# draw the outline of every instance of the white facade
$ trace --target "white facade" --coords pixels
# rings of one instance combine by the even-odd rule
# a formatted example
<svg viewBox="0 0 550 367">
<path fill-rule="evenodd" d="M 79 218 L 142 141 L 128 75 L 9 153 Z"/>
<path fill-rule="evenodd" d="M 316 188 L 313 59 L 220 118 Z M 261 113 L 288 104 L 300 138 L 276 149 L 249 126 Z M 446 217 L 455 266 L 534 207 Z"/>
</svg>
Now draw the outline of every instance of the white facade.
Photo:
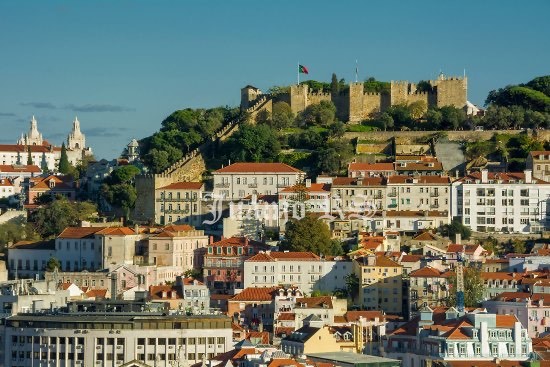
<svg viewBox="0 0 550 367">
<path fill-rule="evenodd" d="M 387 190 L 386 195 L 387 199 L 386 206 L 389 210 L 432 210 L 445 211 L 449 212 L 450 188 L 450 178 L 445 176 L 416 176 L 412 177 L 402 176 L 392 176 L 387 179 Z"/>
<path fill-rule="evenodd" d="M 484 170 L 480 173 L 471 174 L 453 183 L 452 188 L 452 216 L 461 218 L 462 223 L 474 231 L 483 232 L 528 233 L 539 233 L 548 225 L 547 220 L 550 198 L 550 184 L 531 178 L 531 170 L 523 173 L 493 174 Z"/>
<path fill-rule="evenodd" d="M 192 364 L 211 358 L 232 349 L 232 332 L 229 318 L 222 316 L 204 316 L 196 317 L 174 316 L 155 316 L 144 313 L 136 313 L 126 316 L 109 315 L 101 317 L 101 322 L 97 322 L 98 317 L 92 313 L 81 312 L 68 314 L 52 315 L 14 316 L 6 322 L 10 325 L 3 330 L 4 366 L 34 366 L 53 365 L 62 367 L 67 366 L 117 366 L 123 363 L 137 360 L 152 366 L 169 367 L 177 360 L 185 360 Z"/>
<path fill-rule="evenodd" d="M 295 185 L 304 180 L 305 173 L 297 169 L 282 163 L 235 163 L 213 172 L 214 182 L 214 189 L 213 193 L 215 197 L 222 197 L 226 200 L 240 200 L 253 195 L 278 195 L 281 190 L 286 187 Z"/>
<path fill-rule="evenodd" d="M 345 277 L 352 272 L 352 262 L 344 260 L 327 260 L 320 258 L 313 253 L 303 252 L 262 252 L 244 261 L 244 288 L 251 287 L 267 287 L 281 285 L 288 285 L 296 287 L 306 294 L 310 294 L 315 290 L 319 290 L 325 292 L 332 292 L 338 289 L 345 288 Z"/>
<path fill-rule="evenodd" d="M 27 277 L 32 278 L 36 276 L 43 277 L 47 262 L 52 257 L 56 256 L 54 240 L 48 241 L 34 242 L 25 241 L 21 241 L 8 248 L 8 257 L 9 261 L 8 266 L 10 277 Z"/>
</svg>

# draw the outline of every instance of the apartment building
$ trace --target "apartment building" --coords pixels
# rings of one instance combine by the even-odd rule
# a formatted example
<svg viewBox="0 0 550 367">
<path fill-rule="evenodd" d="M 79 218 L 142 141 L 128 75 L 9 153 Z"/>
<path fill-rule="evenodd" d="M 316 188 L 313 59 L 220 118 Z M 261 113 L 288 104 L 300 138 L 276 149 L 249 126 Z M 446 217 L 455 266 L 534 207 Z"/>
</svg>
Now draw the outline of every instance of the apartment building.
<svg viewBox="0 0 550 367">
<path fill-rule="evenodd" d="M 244 273 L 244 261 L 258 253 L 267 250 L 267 246 L 260 242 L 250 240 L 245 237 L 234 237 L 230 238 L 226 238 L 208 245 L 207 251 L 204 256 L 203 269 L 203 278 L 212 293 L 222 293 L 233 294 L 236 289 L 243 289 Z"/>
<path fill-rule="evenodd" d="M 359 283 L 359 290 L 356 300 L 365 310 L 383 310 L 388 313 L 395 314 L 401 314 L 403 309 L 402 307 L 403 293 L 402 266 L 396 262 L 384 256 L 378 255 L 368 255 L 353 260 L 353 272 L 357 276 Z"/>
<path fill-rule="evenodd" d="M 285 188 L 304 181 L 305 173 L 302 171 L 283 163 L 235 163 L 213 172 L 214 182 L 214 188 L 213 193 L 215 197 L 222 197 L 226 200 L 240 200 L 253 195 L 277 195 Z"/>
<path fill-rule="evenodd" d="M 451 182 L 449 177 L 433 175 L 427 176 L 405 176 L 398 175 L 387 178 L 386 208 L 389 210 L 414 210 L 412 211 L 427 210 L 450 211 L 450 186 Z"/>
<path fill-rule="evenodd" d="M 379 176 L 373 177 L 354 178 L 346 177 L 337 177 L 333 179 L 331 189 L 331 211 L 335 216 L 341 213 L 345 214 L 350 212 L 355 213 L 366 213 L 370 214 L 385 209 L 386 201 L 386 178 Z"/>
<path fill-rule="evenodd" d="M 282 285 L 296 287 L 306 294 L 310 294 L 315 290 L 326 292 L 331 292 L 345 287 L 345 277 L 352 272 L 352 264 L 350 260 L 343 258 L 335 258 L 327 259 L 310 252 L 279 252 L 263 251 L 244 261 L 244 287 L 264 287 Z"/>
<path fill-rule="evenodd" d="M 165 227 L 161 233 L 151 235 L 148 239 L 148 263 L 161 266 L 175 266 L 180 268 L 182 273 L 193 268 L 200 269 L 203 263 L 203 257 L 209 242 L 209 237 L 205 235 L 203 230 L 197 230 L 188 225 L 170 225 Z"/>
<path fill-rule="evenodd" d="M 449 280 L 451 273 L 442 271 L 430 266 L 426 266 L 417 270 L 410 272 L 409 277 L 409 319 L 414 317 L 419 316 L 419 310 L 426 306 L 433 308 L 446 305 L 446 299 L 449 295 Z"/>
<path fill-rule="evenodd" d="M 464 225 L 477 232 L 530 233 L 539 233 L 548 227 L 548 216 L 550 196 L 550 183 L 533 178 L 531 169 L 520 173 L 489 173 L 486 169 L 479 172 L 470 173 L 452 184 L 451 212 L 453 217 L 459 217 Z"/>
<path fill-rule="evenodd" d="M 370 163 L 356 162 L 352 162 L 348 164 L 348 177 L 355 178 L 371 177 L 380 176 L 388 177 L 392 175 L 396 174 L 395 169 L 393 163 Z"/>
<path fill-rule="evenodd" d="M 533 178 L 539 179 L 545 181 L 550 182 L 550 151 L 531 151 L 527 157 L 526 164 L 526 169 L 532 170 Z"/>
<path fill-rule="evenodd" d="M 398 175 L 403 175 L 407 176 L 416 175 L 442 175 L 444 171 L 443 168 L 442 163 L 438 161 L 436 157 L 428 156 L 404 155 L 398 155 L 395 159 L 394 167 Z"/>
<path fill-rule="evenodd" d="M 395 330 L 386 337 L 383 342 L 382 356 L 389 358 L 401 359 L 403 367 L 413 367 L 431 365 L 434 361 L 450 363 L 454 361 L 466 361 L 471 365 L 495 360 L 524 361 L 528 360 L 532 351 L 532 342 L 527 332 L 515 315 L 488 314 L 483 310 L 476 310 L 470 313 L 460 314 L 453 308 L 437 308 L 433 310 L 425 306 L 420 312 L 420 316 L 413 319 Z"/>
<path fill-rule="evenodd" d="M 69 305 L 68 312 L 32 314 L 21 314 L 7 318 L 3 336 L 4 366 L 42 366 L 46 365 L 67 366 L 89 365 L 116 366 L 132 361 L 136 363 L 166 367 L 172 366 L 175 361 L 184 359 L 193 364 L 226 352 L 232 349 L 232 338 L 231 321 L 227 316 L 207 315 L 195 316 L 173 315 L 163 315 L 160 308 L 155 312 L 144 312 L 139 310 L 151 308 L 156 310 L 154 305 L 127 301 L 105 301 L 99 304 L 80 302 Z M 122 312 L 105 312 L 114 307 Z"/>
<path fill-rule="evenodd" d="M 187 224 L 194 226 L 202 225 L 203 215 L 201 203 L 204 193 L 204 184 L 200 182 L 177 182 L 166 186 L 161 187 L 155 190 L 155 222 L 164 225 L 172 223 Z"/>
</svg>

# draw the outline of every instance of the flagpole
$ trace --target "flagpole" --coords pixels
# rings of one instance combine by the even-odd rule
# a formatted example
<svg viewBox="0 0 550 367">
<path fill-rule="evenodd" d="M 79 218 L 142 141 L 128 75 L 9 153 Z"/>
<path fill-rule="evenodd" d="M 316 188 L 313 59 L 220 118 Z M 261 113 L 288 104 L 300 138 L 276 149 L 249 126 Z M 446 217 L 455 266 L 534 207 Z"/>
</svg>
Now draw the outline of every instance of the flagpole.
<svg viewBox="0 0 550 367">
<path fill-rule="evenodd" d="M 356 64 L 355 77 L 355 81 L 357 84 L 358 80 L 358 61 L 356 58 Z"/>
<path fill-rule="evenodd" d="M 300 65 L 298 61 L 297 70 L 297 85 L 301 84 L 300 83 Z"/>
</svg>

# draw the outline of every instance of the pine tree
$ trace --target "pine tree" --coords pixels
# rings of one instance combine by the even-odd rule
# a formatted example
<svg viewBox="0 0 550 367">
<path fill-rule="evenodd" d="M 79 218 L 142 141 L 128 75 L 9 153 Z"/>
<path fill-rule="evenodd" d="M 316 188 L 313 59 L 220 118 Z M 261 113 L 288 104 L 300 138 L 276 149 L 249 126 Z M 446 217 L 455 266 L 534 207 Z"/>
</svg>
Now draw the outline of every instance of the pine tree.
<svg viewBox="0 0 550 367">
<path fill-rule="evenodd" d="M 43 173 L 49 172 L 48 171 L 48 166 L 45 153 L 44 151 L 42 155 L 41 165 L 41 169 Z"/>
<path fill-rule="evenodd" d="M 337 95 L 339 92 L 339 83 L 337 77 L 335 73 L 332 74 L 331 87 L 331 92 L 333 95 Z"/>
<path fill-rule="evenodd" d="M 30 144 L 28 147 L 28 154 L 27 161 L 27 165 L 33 165 L 32 154 Z"/>
<path fill-rule="evenodd" d="M 61 150 L 61 154 L 58 168 L 59 172 L 64 173 L 62 174 L 67 174 L 71 171 L 71 166 L 68 159 L 65 143 L 63 143 L 62 146 Z"/>
</svg>

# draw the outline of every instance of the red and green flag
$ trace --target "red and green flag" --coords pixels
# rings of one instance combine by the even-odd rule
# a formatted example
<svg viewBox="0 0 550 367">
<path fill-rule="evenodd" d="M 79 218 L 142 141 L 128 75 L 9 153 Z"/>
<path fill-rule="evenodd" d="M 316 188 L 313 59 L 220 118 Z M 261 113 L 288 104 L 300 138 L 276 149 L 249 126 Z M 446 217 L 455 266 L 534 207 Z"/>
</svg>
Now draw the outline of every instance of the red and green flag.
<svg viewBox="0 0 550 367">
<path fill-rule="evenodd" d="M 306 66 L 300 65 L 299 66 L 299 73 L 306 74 L 308 74 L 308 70 Z"/>
</svg>

